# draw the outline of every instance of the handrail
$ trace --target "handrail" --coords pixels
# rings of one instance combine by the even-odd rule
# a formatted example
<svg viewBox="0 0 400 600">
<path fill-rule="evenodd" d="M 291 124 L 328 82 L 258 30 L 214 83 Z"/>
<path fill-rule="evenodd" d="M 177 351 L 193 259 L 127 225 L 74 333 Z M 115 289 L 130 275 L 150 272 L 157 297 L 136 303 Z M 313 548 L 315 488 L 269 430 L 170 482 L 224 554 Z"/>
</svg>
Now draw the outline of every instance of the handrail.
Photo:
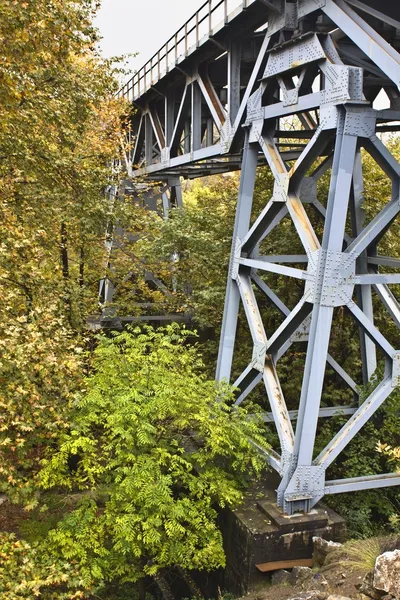
<svg viewBox="0 0 400 600">
<path fill-rule="evenodd" d="M 207 39 L 218 24 L 226 25 L 229 21 L 229 15 L 236 10 L 244 10 L 256 0 L 207 0 L 200 8 L 133 76 L 118 92 L 118 96 L 131 101 L 143 94 L 177 64 L 178 60 L 181 56 L 187 56 L 192 48 L 198 48 L 202 39 Z"/>
</svg>

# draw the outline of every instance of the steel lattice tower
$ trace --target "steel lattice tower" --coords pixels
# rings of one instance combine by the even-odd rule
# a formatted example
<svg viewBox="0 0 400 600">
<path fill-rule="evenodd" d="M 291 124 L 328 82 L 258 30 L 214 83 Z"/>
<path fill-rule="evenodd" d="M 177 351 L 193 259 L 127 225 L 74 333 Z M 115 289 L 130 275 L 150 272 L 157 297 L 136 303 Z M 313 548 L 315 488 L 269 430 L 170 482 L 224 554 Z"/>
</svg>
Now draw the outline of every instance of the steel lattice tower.
<svg viewBox="0 0 400 600">
<path fill-rule="evenodd" d="M 139 108 L 134 120 L 135 146 L 127 161 L 130 178 L 142 176 L 176 186 L 181 176 L 192 178 L 241 168 L 241 178 L 216 378 L 230 380 L 240 305 L 243 305 L 253 344 L 253 357 L 234 384 L 239 389 L 237 404 L 241 404 L 258 384 L 264 386 L 270 409 L 268 419 L 276 425 L 281 450 L 269 453 L 268 459 L 281 478 L 277 503 L 285 513 L 308 511 L 326 494 L 400 485 L 400 475 L 386 474 L 326 482 L 326 470 L 400 383 L 400 353 L 374 325 L 373 303 L 380 300 L 395 325 L 400 328 L 400 306 L 389 286 L 400 283 L 400 259 L 379 255 L 379 243 L 400 212 L 400 165 L 385 144 L 383 132 L 399 130 L 400 112 L 400 10 L 391 2 L 348 0 L 254 0 L 241 3 L 230 13 L 228 0 L 209 1 L 120 92 Z M 345 308 L 360 328 L 360 347 L 364 384 L 375 372 L 379 356 L 384 356 L 385 372 L 366 400 L 339 409 L 349 420 L 316 457 L 315 442 L 319 419 L 337 414 L 338 406 L 320 407 L 327 363 L 356 395 L 358 389 L 354 380 L 329 353 L 334 311 Z M 277 371 L 279 360 L 298 340 L 308 345 L 297 411 L 288 411 Z M 372 157 L 392 183 L 391 199 L 370 221 L 366 221 L 363 209 L 364 176 L 362 155 L 365 151 Z M 291 219 L 305 253 L 298 255 L 259 255 L 263 242 L 284 218 Z M 302 298 L 292 310 L 285 306 L 265 280 L 265 272 L 302 281 Z M 267 164 L 274 177 L 274 193 L 255 221 L 251 220 L 256 175 L 259 164 Z M 282 313 L 281 326 L 267 337 L 257 301 L 262 296 Z M 330 182 L 326 207 L 318 198 L 317 185 L 321 177 L 329 174 Z M 323 234 L 318 236 L 310 221 L 307 205 L 317 211 L 323 223 Z M 373 108 L 374 100 L 383 89 L 391 108 Z M 215 15 L 220 9 L 222 20 L 215 24 Z M 205 21 L 206 33 L 200 31 Z M 291 129 L 284 129 L 290 119 Z M 350 220 L 352 234 L 346 227 Z"/>
</svg>

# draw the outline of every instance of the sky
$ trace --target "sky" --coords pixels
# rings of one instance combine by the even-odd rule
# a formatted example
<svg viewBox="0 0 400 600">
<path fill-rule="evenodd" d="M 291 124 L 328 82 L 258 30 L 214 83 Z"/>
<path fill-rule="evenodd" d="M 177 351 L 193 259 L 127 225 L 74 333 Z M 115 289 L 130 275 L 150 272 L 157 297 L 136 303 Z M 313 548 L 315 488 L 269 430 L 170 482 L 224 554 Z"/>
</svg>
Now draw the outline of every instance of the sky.
<svg viewBox="0 0 400 600">
<path fill-rule="evenodd" d="M 139 53 L 137 57 L 129 59 L 129 68 L 138 69 L 143 66 L 188 19 L 204 4 L 204 0 L 102 0 L 102 5 L 95 22 L 103 38 L 100 45 L 103 55 L 109 57 L 117 55 Z"/>
</svg>

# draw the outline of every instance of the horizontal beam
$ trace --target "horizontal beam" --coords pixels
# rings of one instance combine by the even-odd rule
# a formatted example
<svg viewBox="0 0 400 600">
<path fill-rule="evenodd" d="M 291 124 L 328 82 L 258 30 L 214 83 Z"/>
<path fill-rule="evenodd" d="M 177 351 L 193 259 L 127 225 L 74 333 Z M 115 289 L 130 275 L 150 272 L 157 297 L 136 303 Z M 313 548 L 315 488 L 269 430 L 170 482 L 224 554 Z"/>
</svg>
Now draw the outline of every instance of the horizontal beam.
<svg viewBox="0 0 400 600">
<path fill-rule="evenodd" d="M 390 473 L 392 474 L 376 475 L 336 480 L 326 481 L 325 488 L 325 494 L 333 494 L 353 492 L 362 490 L 373 489 L 379 489 L 387 487 L 400 486 L 400 473 Z"/>
<path fill-rule="evenodd" d="M 357 410 L 357 408 L 351 407 L 341 407 L 325 407 L 320 409 L 319 414 L 319 418 L 329 418 L 337 416 L 350 416 L 354 414 Z M 274 421 L 273 414 L 271 412 L 263 414 L 263 419 L 264 423 L 273 423 Z M 298 411 L 289 411 L 289 416 L 291 421 L 296 421 L 298 417 Z"/>
<path fill-rule="evenodd" d="M 256 259 L 239 258 L 239 263 L 244 266 L 247 266 L 254 269 L 258 269 L 274 273 L 280 275 L 291 277 L 299 279 L 306 280 L 310 279 L 312 277 L 305 271 L 283 265 L 275 264 L 262 259 L 264 257 L 260 257 Z"/>
</svg>

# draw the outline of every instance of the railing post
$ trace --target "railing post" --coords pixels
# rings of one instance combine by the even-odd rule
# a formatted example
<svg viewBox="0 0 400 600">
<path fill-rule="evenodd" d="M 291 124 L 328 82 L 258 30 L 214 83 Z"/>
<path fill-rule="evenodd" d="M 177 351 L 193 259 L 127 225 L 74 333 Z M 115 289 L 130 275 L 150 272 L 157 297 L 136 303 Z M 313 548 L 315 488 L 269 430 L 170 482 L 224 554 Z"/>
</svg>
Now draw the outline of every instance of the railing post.
<svg viewBox="0 0 400 600">
<path fill-rule="evenodd" d="M 178 54 L 178 35 L 176 32 L 175 37 L 175 64 L 177 64 Z"/>
<path fill-rule="evenodd" d="M 196 14 L 196 49 L 199 45 L 199 15 L 197 11 Z"/>
<path fill-rule="evenodd" d="M 211 33 L 212 29 L 212 0 L 209 0 L 208 11 L 209 30 L 209 33 Z"/>
<path fill-rule="evenodd" d="M 185 25 L 184 36 L 185 41 L 184 42 L 185 52 L 185 56 L 187 56 L 188 52 L 188 24 L 186 21 Z"/>
<path fill-rule="evenodd" d="M 224 23 L 227 24 L 228 20 L 228 0 L 224 0 Z"/>
</svg>

